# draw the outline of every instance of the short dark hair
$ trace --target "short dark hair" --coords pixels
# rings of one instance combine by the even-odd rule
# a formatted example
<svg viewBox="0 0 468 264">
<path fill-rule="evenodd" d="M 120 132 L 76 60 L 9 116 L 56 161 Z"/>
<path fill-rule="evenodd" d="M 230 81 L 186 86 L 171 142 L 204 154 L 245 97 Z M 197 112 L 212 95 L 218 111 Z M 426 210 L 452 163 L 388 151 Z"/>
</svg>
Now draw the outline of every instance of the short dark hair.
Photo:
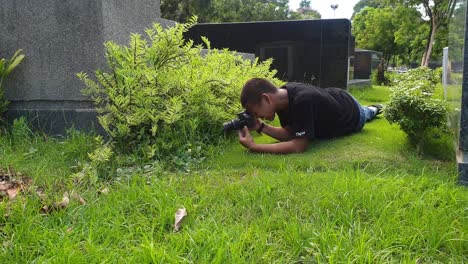
<svg viewBox="0 0 468 264">
<path fill-rule="evenodd" d="M 248 80 L 244 86 L 241 93 L 240 100 L 243 107 L 245 108 L 247 104 L 257 104 L 261 102 L 262 94 L 265 93 L 276 93 L 278 89 L 275 85 L 268 80 L 263 78 L 253 78 Z"/>
</svg>

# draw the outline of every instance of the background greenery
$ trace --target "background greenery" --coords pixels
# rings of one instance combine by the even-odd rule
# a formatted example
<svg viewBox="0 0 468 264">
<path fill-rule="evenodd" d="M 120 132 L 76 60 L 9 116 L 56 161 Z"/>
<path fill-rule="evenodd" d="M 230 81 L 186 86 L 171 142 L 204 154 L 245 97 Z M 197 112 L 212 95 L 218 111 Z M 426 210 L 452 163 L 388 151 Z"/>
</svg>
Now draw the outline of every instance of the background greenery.
<svg viewBox="0 0 468 264">
<path fill-rule="evenodd" d="M 464 2 L 453 0 L 360 0 L 354 7 L 354 12 L 351 18 L 353 34 L 356 38 L 356 47 L 383 52 L 387 64 L 398 65 L 416 65 L 427 66 L 431 63 L 441 63 L 442 49 L 448 45 L 449 33 L 449 25 L 453 17 L 458 17 L 465 11 Z M 227 22 L 266 21 L 296 19 L 316 19 L 322 17 L 314 8 L 314 1 L 302 0 L 298 10 L 290 10 L 288 0 L 186 0 L 180 1 L 162 0 L 161 5 L 162 17 L 181 22 L 187 22 L 193 14 L 198 16 L 200 22 Z M 456 31 L 464 27 L 453 27 L 450 32 L 451 46 L 459 46 L 463 40 Z M 455 19 L 452 23 L 464 23 Z M 459 58 L 455 53 L 453 58 Z M 458 48 L 455 52 L 461 52 Z"/>
</svg>

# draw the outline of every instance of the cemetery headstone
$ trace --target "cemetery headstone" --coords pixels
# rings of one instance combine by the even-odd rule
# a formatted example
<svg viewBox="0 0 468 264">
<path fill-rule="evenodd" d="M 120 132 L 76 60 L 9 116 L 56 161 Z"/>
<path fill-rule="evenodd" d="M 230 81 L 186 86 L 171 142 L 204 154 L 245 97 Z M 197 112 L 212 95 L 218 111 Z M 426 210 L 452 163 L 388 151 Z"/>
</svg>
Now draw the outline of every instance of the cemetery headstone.
<svg viewBox="0 0 468 264">
<path fill-rule="evenodd" d="M 350 21 L 346 19 L 330 19 L 324 20 L 280 21 L 266 22 L 228 23 L 206 24 L 199 24 L 190 29 L 185 38 L 194 40 L 195 44 L 202 44 L 201 36 L 207 37 L 210 41 L 212 48 L 228 48 L 239 52 L 252 53 L 261 60 L 273 58 L 273 68 L 279 71 L 276 76 L 286 81 L 296 81 L 315 84 L 321 87 L 336 87 L 347 89 L 348 85 L 348 71 L 349 59 L 353 50 Z"/>
<path fill-rule="evenodd" d="M 9 77 L 5 85 L 5 96 L 11 103 L 5 116 L 9 120 L 25 115 L 35 127 L 52 134 L 62 134 L 70 127 L 88 130 L 93 128 L 100 129 L 96 119 L 96 113 L 89 100 L 80 93 L 84 86 L 76 76 L 79 71 L 91 74 L 98 68 L 106 68 L 104 42 L 111 40 L 121 44 L 127 44 L 131 33 L 140 33 L 157 21 L 167 27 L 175 22 L 160 18 L 160 0 L 141 0 L 137 1 L 115 0 L 43 0 L 39 1 L 19 0 L 2 0 L 0 9 L 0 57 L 9 57 L 18 49 L 22 49 L 26 57 L 22 63 Z"/>
</svg>

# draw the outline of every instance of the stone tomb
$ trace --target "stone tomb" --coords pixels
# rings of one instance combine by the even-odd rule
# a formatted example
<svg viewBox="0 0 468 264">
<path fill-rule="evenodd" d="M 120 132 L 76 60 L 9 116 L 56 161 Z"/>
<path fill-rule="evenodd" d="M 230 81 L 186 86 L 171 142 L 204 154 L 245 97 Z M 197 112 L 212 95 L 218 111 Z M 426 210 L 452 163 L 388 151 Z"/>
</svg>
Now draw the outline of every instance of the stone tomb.
<svg viewBox="0 0 468 264">
<path fill-rule="evenodd" d="M 355 49 L 354 55 L 351 61 L 354 69 L 353 73 L 353 79 L 371 79 L 372 70 L 376 70 L 382 58 L 382 52 L 379 52 L 371 50 L 359 49 Z"/>
<path fill-rule="evenodd" d="M 160 18 L 160 5 L 158 0 L 141 0 L 137 1 L 115 0 L 43 0 L 39 1 L 19 0 L 2 0 L 0 7 L 0 57 L 9 58 L 18 49 L 22 49 L 26 57 L 20 65 L 12 73 L 4 84 L 6 97 L 11 103 L 5 116 L 9 121 L 20 116 L 26 116 L 35 127 L 52 134 L 62 134 L 70 127 L 87 130 L 94 128 L 99 129 L 95 111 L 88 99 L 81 94 L 83 83 L 76 77 L 76 73 L 84 71 L 91 75 L 97 68 L 105 68 L 104 42 L 112 40 L 120 44 L 126 44 L 131 33 L 143 33 L 144 29 L 150 27 L 155 21 L 167 26 L 175 23 Z"/>
</svg>

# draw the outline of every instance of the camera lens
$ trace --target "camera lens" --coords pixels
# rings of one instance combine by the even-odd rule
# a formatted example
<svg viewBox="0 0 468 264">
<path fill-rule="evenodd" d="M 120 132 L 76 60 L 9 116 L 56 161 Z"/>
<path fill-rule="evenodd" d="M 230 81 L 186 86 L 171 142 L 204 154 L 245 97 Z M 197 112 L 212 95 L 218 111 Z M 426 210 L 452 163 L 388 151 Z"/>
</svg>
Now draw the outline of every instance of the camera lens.
<svg viewBox="0 0 468 264">
<path fill-rule="evenodd" d="M 223 124 L 223 128 L 225 132 L 241 129 L 244 125 L 244 124 L 245 123 L 238 119 L 234 119 L 231 121 L 227 122 Z"/>
</svg>

